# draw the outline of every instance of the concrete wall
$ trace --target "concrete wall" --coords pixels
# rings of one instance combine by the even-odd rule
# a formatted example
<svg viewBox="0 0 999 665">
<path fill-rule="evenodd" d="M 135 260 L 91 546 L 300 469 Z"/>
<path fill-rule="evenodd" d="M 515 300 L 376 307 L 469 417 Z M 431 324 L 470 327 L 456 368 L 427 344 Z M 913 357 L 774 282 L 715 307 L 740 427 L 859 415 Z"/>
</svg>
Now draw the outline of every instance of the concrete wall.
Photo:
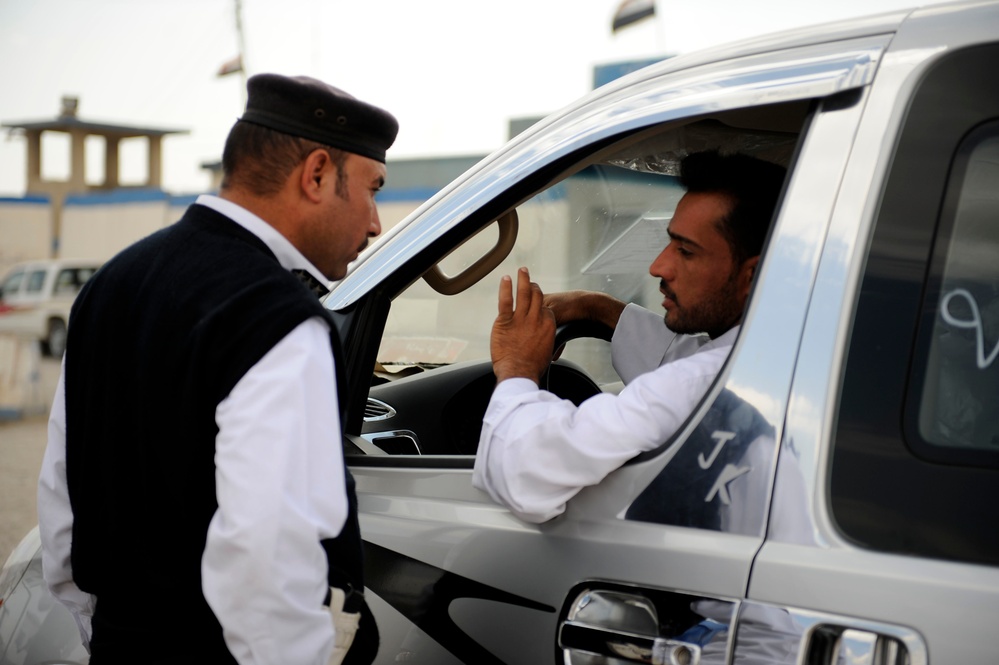
<svg viewBox="0 0 999 665">
<path fill-rule="evenodd" d="M 133 242 L 165 226 L 175 220 L 170 219 L 171 207 L 170 196 L 159 190 L 119 190 L 108 194 L 75 195 L 67 198 L 63 211 L 62 234 L 59 244 L 59 256 L 65 258 L 84 258 L 104 261 Z"/>
<path fill-rule="evenodd" d="M 0 276 L 15 262 L 43 258 L 55 255 L 60 258 L 81 258 L 106 260 L 131 243 L 180 219 L 189 205 L 196 201 L 197 195 L 172 196 L 159 190 L 118 190 L 109 194 L 74 195 L 67 198 L 63 212 L 62 235 L 57 243 L 52 240 L 51 224 L 52 210 L 48 200 L 42 197 L 0 198 Z M 383 229 L 388 230 L 417 208 L 424 201 L 395 197 L 378 205 Z"/>
<path fill-rule="evenodd" d="M 56 213 L 48 197 L 0 198 L 0 272 L 4 272 L 13 263 L 24 260 L 53 257 L 106 259 L 133 242 L 180 219 L 187 207 L 197 198 L 197 194 L 172 195 L 156 188 L 135 188 L 123 187 L 107 191 L 67 195 L 64 204 L 57 238 L 53 219 Z M 398 160 L 389 162 L 390 184 L 377 196 L 383 231 L 390 229 L 482 157 L 478 155 L 452 157 Z"/>
</svg>

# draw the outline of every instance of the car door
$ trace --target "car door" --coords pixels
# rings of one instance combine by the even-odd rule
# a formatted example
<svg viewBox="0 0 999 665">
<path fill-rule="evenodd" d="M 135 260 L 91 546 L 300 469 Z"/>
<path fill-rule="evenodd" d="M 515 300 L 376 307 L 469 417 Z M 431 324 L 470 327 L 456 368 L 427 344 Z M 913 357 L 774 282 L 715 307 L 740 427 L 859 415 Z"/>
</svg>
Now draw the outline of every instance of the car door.
<svg viewBox="0 0 999 665">
<path fill-rule="evenodd" d="M 807 663 L 993 663 L 996 659 L 995 617 L 999 616 L 999 508 L 994 496 L 999 477 L 996 410 L 999 400 L 996 359 L 999 227 L 999 98 L 993 77 L 999 62 L 999 7 L 993 3 L 921 11 L 901 27 L 882 65 L 836 207 L 803 339 L 780 456 L 796 469 L 784 482 L 778 472 L 768 538 L 757 559 L 743 611 L 784 612 L 793 629 L 777 631 L 762 621 L 748 622 Z M 808 515 L 794 525 L 782 516 L 782 507 L 803 503 Z"/>
<path fill-rule="evenodd" d="M 890 39 L 879 25 L 872 36 L 745 56 L 729 62 L 623 82 L 604 96 L 547 123 L 455 184 L 381 241 L 327 299 L 344 340 L 348 385 L 361 388 L 364 410 L 348 407 L 346 453 L 357 487 L 365 547 L 367 596 L 383 638 L 378 662 L 474 663 L 727 662 L 737 615 L 764 532 L 775 464 L 797 345 L 831 208 L 881 51 Z M 718 381 L 678 435 L 575 496 L 562 516 L 542 524 L 524 523 L 471 486 L 471 470 L 482 414 L 494 381 L 488 365 L 488 340 L 499 274 L 526 263 L 546 289 L 599 288 L 639 302 L 657 289 L 644 268 L 665 243 L 664 226 L 680 192 L 669 175 L 671 159 L 698 146 L 770 151 L 792 167 L 742 334 Z M 615 391 L 603 341 L 570 341 L 565 357 L 550 369 L 550 390 L 583 400 L 589 389 Z M 495 247 L 463 257 L 460 245 L 492 220 L 517 234 L 509 249 L 500 230 Z M 442 299 L 420 277 L 447 257 L 443 271 L 458 294 Z M 462 277 L 477 271 L 489 276 L 477 282 Z"/>
</svg>

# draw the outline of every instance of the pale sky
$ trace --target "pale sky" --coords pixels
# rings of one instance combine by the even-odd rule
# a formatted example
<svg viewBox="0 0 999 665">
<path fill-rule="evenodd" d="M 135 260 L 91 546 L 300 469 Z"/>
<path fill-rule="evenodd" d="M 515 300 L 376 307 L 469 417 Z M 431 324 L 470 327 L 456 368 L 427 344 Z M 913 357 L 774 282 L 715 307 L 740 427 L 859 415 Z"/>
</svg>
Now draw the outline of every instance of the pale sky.
<svg viewBox="0 0 999 665">
<path fill-rule="evenodd" d="M 400 134 L 388 158 L 486 154 L 503 145 L 510 118 L 539 116 L 556 110 L 591 90 L 593 65 L 678 54 L 789 28 L 910 7 L 920 0 L 656 0 L 656 16 L 611 33 L 611 21 L 621 0 L 505 0 L 501 2 L 445 0 L 241 0 L 247 73 L 271 72 L 317 77 L 392 112 L 400 120 Z M 226 133 L 243 109 L 241 76 L 216 77 L 219 67 L 239 53 L 234 0 L 0 0 L 0 123 L 52 119 L 58 114 L 62 95 L 78 95 L 81 120 L 189 130 L 164 140 L 163 188 L 174 194 L 199 193 L 210 185 L 201 163 L 219 160 Z M 24 195 L 24 138 L 8 137 L 5 129 L 0 136 L 0 196 Z M 69 142 L 46 144 L 43 163 L 65 170 Z M 144 158 L 135 146 L 123 150 L 122 179 Z"/>
</svg>

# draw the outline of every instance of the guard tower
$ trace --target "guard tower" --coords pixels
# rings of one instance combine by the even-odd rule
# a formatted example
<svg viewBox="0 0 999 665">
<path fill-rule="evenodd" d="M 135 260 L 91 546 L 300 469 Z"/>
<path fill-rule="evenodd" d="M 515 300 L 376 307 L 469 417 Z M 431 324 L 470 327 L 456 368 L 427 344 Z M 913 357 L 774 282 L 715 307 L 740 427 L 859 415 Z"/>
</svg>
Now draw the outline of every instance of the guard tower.
<svg viewBox="0 0 999 665">
<path fill-rule="evenodd" d="M 132 138 L 146 138 L 148 147 L 147 181 L 130 187 L 162 189 L 162 137 L 172 134 L 187 134 L 187 130 L 127 126 L 86 121 L 76 117 L 80 98 L 73 96 L 63 96 L 60 113 L 55 119 L 4 123 L 0 126 L 12 133 L 22 134 L 27 140 L 26 177 L 26 195 L 47 195 L 52 207 L 52 240 L 60 238 L 63 205 L 67 195 L 110 190 L 120 188 L 119 159 L 121 140 Z M 44 132 L 58 132 L 70 135 L 70 172 L 67 180 L 47 180 L 43 178 L 41 141 Z M 95 184 L 87 184 L 85 154 L 86 140 L 90 135 L 104 138 L 104 176 Z"/>
</svg>

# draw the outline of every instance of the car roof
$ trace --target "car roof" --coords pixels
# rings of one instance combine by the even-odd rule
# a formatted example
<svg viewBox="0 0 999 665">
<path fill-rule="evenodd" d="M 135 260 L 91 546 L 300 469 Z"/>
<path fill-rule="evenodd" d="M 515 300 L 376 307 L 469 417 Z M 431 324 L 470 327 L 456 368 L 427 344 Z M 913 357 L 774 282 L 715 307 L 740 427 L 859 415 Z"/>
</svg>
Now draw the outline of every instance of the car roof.
<svg viewBox="0 0 999 665">
<path fill-rule="evenodd" d="M 54 266 L 58 267 L 67 266 L 74 267 L 78 266 L 89 267 L 96 267 L 101 265 L 102 261 L 94 259 L 85 259 L 61 258 L 59 259 L 37 259 L 24 261 L 20 261 L 10 265 L 10 269 L 25 267 L 45 267 Z"/>
<path fill-rule="evenodd" d="M 68 258 L 64 259 L 37 259 L 17 262 L 7 266 L 0 277 L 10 275 L 19 270 L 53 270 L 61 268 L 98 268 L 102 265 L 102 261 L 94 259 L 77 259 Z"/>
</svg>

